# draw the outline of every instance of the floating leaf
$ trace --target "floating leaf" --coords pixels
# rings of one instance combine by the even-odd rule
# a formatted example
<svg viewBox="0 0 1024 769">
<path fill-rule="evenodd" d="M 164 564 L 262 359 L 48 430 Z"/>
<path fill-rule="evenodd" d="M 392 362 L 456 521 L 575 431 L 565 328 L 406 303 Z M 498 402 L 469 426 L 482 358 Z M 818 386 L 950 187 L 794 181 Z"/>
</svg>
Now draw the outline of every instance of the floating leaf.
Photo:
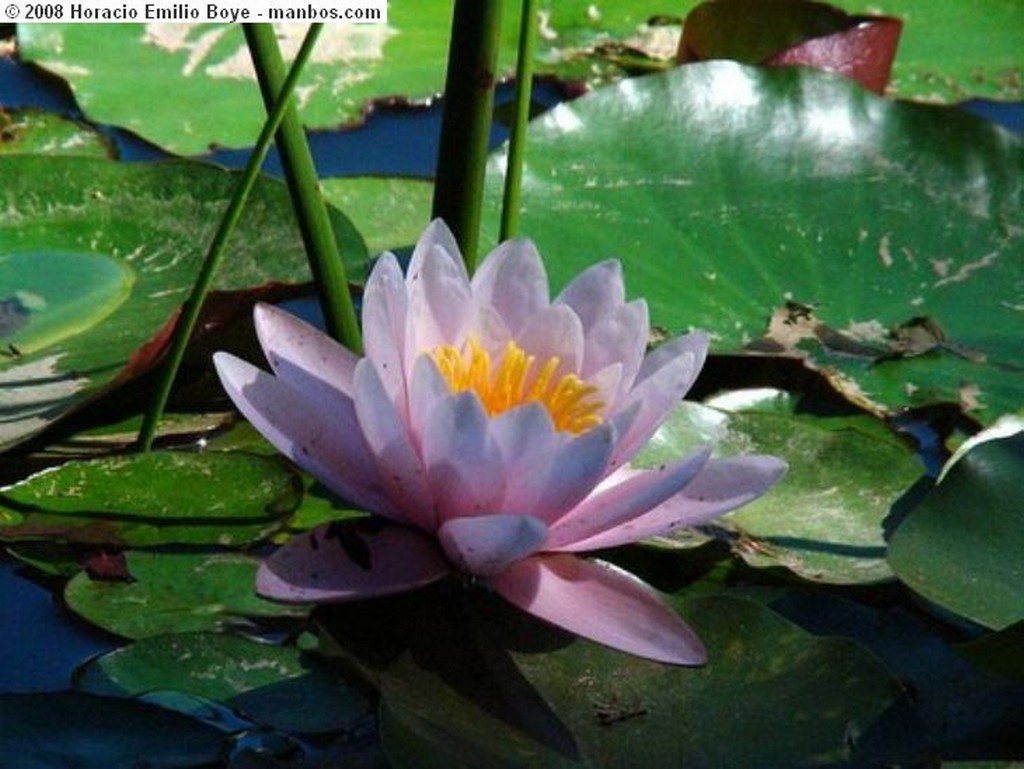
<svg viewBox="0 0 1024 769">
<path fill-rule="evenodd" d="M 35 156 L 0 156 L 0 171 L 8 201 L 0 218 L 0 450 L 33 435 L 115 383 L 136 374 L 152 363 L 166 341 L 169 319 L 186 297 L 238 176 L 211 166 L 192 163 L 121 164 L 84 158 L 55 158 Z M 285 185 L 264 179 L 256 186 L 216 282 L 219 290 L 268 289 L 277 281 L 307 282 L 309 273 Z M 366 247 L 346 218 L 334 211 L 333 220 L 353 277 L 364 274 Z M 223 317 L 241 309 L 223 295 L 218 307 Z M 235 304 L 251 303 L 253 294 L 235 295 Z"/>
<path fill-rule="evenodd" d="M 135 639 L 175 632 L 218 630 L 228 627 L 250 625 L 252 618 L 303 617 L 308 611 L 306 607 L 275 604 L 257 597 L 253 587 L 259 559 L 242 554 L 206 553 L 156 553 L 139 551 L 127 553 L 127 563 L 132 582 L 101 582 L 92 580 L 83 572 L 68 581 L 64 595 L 70 608 L 89 621 L 115 634 Z"/>
<path fill-rule="evenodd" d="M 365 239 L 369 253 L 374 254 L 414 245 L 431 218 L 433 183 L 427 180 L 390 177 L 352 177 L 348 178 L 325 179 L 322 183 L 325 198 L 348 215 Z"/>
<path fill-rule="evenodd" d="M 213 144 L 244 147 L 253 143 L 265 115 L 241 29 L 231 24 L 105 24 L 97 35 L 98 24 L 19 24 L 18 35 L 20 56 L 66 78 L 83 110 L 94 120 L 128 128 L 172 151 L 187 154 L 202 153 Z M 307 126 L 320 128 L 360 122 L 373 99 L 398 98 L 424 104 L 443 91 L 451 17 L 449 0 L 389 2 L 387 24 L 327 25 L 299 84 L 301 117 Z M 595 47 L 617 40 L 668 60 L 674 52 L 680 26 L 662 31 L 647 24 L 652 10 L 632 0 L 608 0 L 599 6 L 583 0 L 561 0 L 544 4 L 538 38 L 538 72 L 598 81 L 621 74 L 621 69 L 592 54 Z M 507 77 L 514 71 L 518 14 L 506 13 L 499 71 Z M 296 53 L 306 29 L 303 24 L 281 24 L 277 28 L 284 56 L 289 59 Z M 141 78 L 165 97 L 155 101 L 137 88 L 125 88 L 126 76 L 132 85 Z"/>
<path fill-rule="evenodd" d="M 19 541 L 45 539 L 89 545 L 120 547 L 151 547 L 170 544 L 240 546 L 264 539 L 283 525 L 283 519 L 296 509 L 302 496 L 301 480 L 282 463 L 272 458 L 236 452 L 185 453 L 181 452 L 152 452 L 66 463 L 0 491 L 0 541 Z"/>
<path fill-rule="evenodd" d="M 740 350 L 756 342 L 756 350 L 800 357 L 830 378 L 850 399 L 885 414 L 902 407 L 949 401 L 985 422 L 1018 407 L 1024 395 L 1024 336 L 1018 333 L 1024 301 L 1024 210 L 1020 198 L 1024 177 L 1024 142 L 958 111 L 889 102 L 833 75 L 789 68 L 765 70 L 711 61 L 621 83 L 557 107 L 531 125 L 519 231 L 536 240 L 557 286 L 597 259 L 622 259 L 631 291 L 648 299 L 653 321 L 673 331 L 698 326 L 715 334 L 715 351 Z M 486 211 L 497 212 L 505 157 L 501 152 L 491 160 Z M 936 336 L 931 345 L 896 344 L 901 330 L 916 324 Z M 485 223 L 484 232 L 497 231 L 493 220 Z"/>
<path fill-rule="evenodd" d="M 370 716 L 368 703 L 362 695 L 340 679 L 322 662 L 291 647 L 270 645 L 231 635 L 210 633 L 178 633 L 146 638 L 92 660 L 79 670 L 75 678 L 75 689 L 93 694 L 130 697 L 160 690 L 171 690 L 221 702 L 258 724 L 290 732 L 315 733 L 350 731 Z"/>
<path fill-rule="evenodd" d="M 55 114 L 32 109 L 5 111 L 0 108 L 0 154 L 31 154 L 84 156 L 115 159 L 117 153 L 111 140 L 84 124 Z"/>
<path fill-rule="evenodd" d="M 389 759 L 394 767 L 628 767 L 781 766 L 826 765 L 848 759 L 850 735 L 872 723 L 894 696 L 894 683 L 876 659 L 857 645 L 841 639 L 816 639 L 768 610 L 746 601 L 717 596 L 681 602 L 682 612 L 698 631 L 708 648 L 710 663 L 702 668 L 673 667 L 631 657 L 570 636 L 481 593 L 455 594 L 442 587 L 366 605 L 334 608 L 322 618 L 345 652 L 374 671 L 382 688 L 382 739 Z"/>
<path fill-rule="evenodd" d="M 1024 486 L 1020 483 L 1024 466 L 1024 433 L 1018 432 L 1014 436 L 986 441 L 973 447 L 948 469 L 940 483 L 899 525 L 890 542 L 889 562 L 899 578 L 930 601 L 988 627 L 1000 630 L 1024 619 L 1024 517 Z"/>
<path fill-rule="evenodd" d="M 887 85 L 902 24 L 897 18 L 850 16 L 828 4 L 803 0 L 776 0 L 769 6 L 754 0 L 717 0 L 700 4 L 686 18 L 678 58 L 684 62 L 729 59 L 751 64 L 810 66 L 845 75 L 881 94 Z"/>
<path fill-rule="evenodd" d="M 685 401 L 673 412 L 634 462 L 650 467 L 691 451 L 703 442 L 712 441 L 720 455 L 763 453 L 777 455 L 789 463 L 789 472 L 769 493 L 705 527 L 729 539 L 735 552 L 754 567 L 784 567 L 807 579 L 840 584 L 872 583 L 893 578 L 886 560 L 883 523 L 893 506 L 922 474 L 922 468 L 907 447 L 893 437 L 878 437 L 875 420 L 868 417 L 818 419 L 783 413 L 729 413 Z"/>
<path fill-rule="evenodd" d="M 186 768 L 213 765 L 221 759 L 226 746 L 226 737 L 216 729 L 186 716 L 137 701 L 66 692 L 43 694 L 0 694 L 0 754 L 5 762 L 20 769 L 47 769 L 72 766 L 78 769 L 110 769 L 116 767 Z"/>
</svg>

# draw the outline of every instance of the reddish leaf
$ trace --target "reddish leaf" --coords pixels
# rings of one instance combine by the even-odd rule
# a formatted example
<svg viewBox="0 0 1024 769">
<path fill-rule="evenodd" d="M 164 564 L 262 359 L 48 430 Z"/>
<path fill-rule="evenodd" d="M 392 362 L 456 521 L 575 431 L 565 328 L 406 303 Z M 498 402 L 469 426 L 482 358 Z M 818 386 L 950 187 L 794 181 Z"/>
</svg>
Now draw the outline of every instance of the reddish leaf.
<svg viewBox="0 0 1024 769">
<path fill-rule="evenodd" d="M 712 0 L 696 7 L 687 17 L 676 60 L 683 63 L 715 59 L 731 59 L 746 63 L 773 66 L 804 65 L 838 73 L 855 80 L 871 90 L 881 93 L 888 83 L 902 25 L 897 18 L 878 16 L 852 16 L 827 4 L 805 0 L 779 0 L 769 3 L 758 0 Z"/>
</svg>

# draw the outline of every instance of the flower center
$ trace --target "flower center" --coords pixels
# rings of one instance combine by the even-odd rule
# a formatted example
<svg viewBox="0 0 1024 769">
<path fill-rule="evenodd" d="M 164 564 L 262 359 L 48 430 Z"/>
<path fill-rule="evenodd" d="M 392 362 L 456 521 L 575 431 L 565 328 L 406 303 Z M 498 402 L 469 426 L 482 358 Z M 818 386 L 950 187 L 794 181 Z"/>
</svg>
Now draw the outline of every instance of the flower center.
<svg viewBox="0 0 1024 769">
<path fill-rule="evenodd" d="M 594 397 L 598 389 L 586 384 L 575 374 L 566 374 L 555 380 L 554 375 L 560 362 L 558 357 L 551 357 L 538 367 L 535 357 L 528 354 L 513 341 L 509 341 L 496 364 L 475 338 L 471 336 L 463 352 L 448 344 L 434 349 L 433 358 L 453 393 L 472 391 L 478 396 L 488 414 L 493 417 L 518 406 L 529 403 L 539 403 L 545 407 L 558 430 L 581 434 L 600 424 L 604 403 Z"/>
</svg>

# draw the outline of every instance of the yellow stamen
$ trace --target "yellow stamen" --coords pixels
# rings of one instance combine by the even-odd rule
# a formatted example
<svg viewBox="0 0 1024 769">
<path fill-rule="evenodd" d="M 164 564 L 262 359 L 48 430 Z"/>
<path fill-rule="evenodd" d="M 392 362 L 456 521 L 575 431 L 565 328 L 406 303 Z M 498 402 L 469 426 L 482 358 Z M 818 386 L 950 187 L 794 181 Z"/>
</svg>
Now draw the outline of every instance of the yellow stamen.
<svg viewBox="0 0 1024 769">
<path fill-rule="evenodd" d="M 496 365 L 475 337 L 470 337 L 463 352 L 450 345 L 444 345 L 435 349 L 432 354 L 440 372 L 454 393 L 474 391 L 490 416 L 495 416 L 522 404 L 539 403 L 545 407 L 558 430 L 580 434 L 600 425 L 604 403 L 594 397 L 598 388 L 585 384 L 576 374 L 566 374 L 554 380 L 560 361 L 558 357 L 551 357 L 544 362 L 528 387 L 536 360 L 513 341 L 509 341 Z"/>
</svg>

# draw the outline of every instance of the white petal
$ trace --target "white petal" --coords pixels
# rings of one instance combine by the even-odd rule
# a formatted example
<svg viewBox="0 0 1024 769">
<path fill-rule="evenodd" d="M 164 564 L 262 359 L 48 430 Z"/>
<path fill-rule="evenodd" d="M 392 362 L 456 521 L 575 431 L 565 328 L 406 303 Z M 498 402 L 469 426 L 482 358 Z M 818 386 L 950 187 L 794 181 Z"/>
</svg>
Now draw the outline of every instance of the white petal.
<svg viewBox="0 0 1024 769">
<path fill-rule="evenodd" d="M 540 257 L 533 243 L 525 240 L 516 240 L 502 243 L 484 259 L 473 277 L 472 284 L 475 300 L 482 306 L 492 306 L 498 313 L 511 334 L 516 335 L 529 319 L 549 305 L 548 278 Z"/>
<path fill-rule="evenodd" d="M 444 344 L 460 345 L 464 339 L 467 326 L 475 317 L 472 294 L 465 266 L 449 230 L 440 220 L 435 220 L 421 238 L 415 250 L 406 276 L 409 304 L 406 331 L 406 363 L 408 369 L 416 355 Z"/>
<path fill-rule="evenodd" d="M 633 408 L 637 409 L 628 428 L 622 430 L 619 444 L 616 448 L 612 461 L 615 466 L 625 464 L 642 448 L 693 384 L 705 359 L 707 350 L 707 336 L 701 333 L 692 333 L 666 343 L 647 356 L 642 365 L 633 387 L 625 397 L 620 407 L 624 411 Z"/>
<path fill-rule="evenodd" d="M 353 404 L 339 399 L 324 403 L 305 397 L 278 379 L 227 353 L 216 353 L 214 362 L 224 388 L 237 407 L 256 429 L 280 451 L 343 498 L 366 509 L 402 521 L 406 520 L 392 505 L 381 487 L 374 462 L 355 417 Z"/>
<path fill-rule="evenodd" d="M 614 431 L 610 425 L 602 425 L 579 436 L 557 432 L 544 408 L 534 403 L 506 412 L 492 422 L 491 432 L 504 458 L 506 474 L 510 480 L 502 509 L 512 512 L 522 511 L 548 522 L 556 520 L 587 496 L 604 476 L 614 442 Z"/>
<path fill-rule="evenodd" d="M 275 374 L 295 389 L 315 397 L 319 397 L 332 390 L 351 398 L 354 369 L 359 357 L 321 331 L 290 314 L 269 304 L 259 303 L 254 310 L 255 329 L 267 359 Z"/>
<path fill-rule="evenodd" d="M 435 500 L 438 516 L 438 525 L 452 518 L 498 513 L 505 493 L 506 483 L 505 470 L 500 450 L 488 434 L 488 418 L 475 394 L 469 392 L 449 396 L 438 404 L 428 418 L 422 437 L 422 454 Z"/>
<path fill-rule="evenodd" d="M 373 455 L 380 481 L 394 507 L 402 511 L 407 520 L 428 531 L 432 531 L 437 527 L 433 499 L 424 466 L 413 444 L 410 432 L 385 390 L 374 366 L 365 359 L 357 365 L 355 376 L 355 409 L 359 425 Z"/>
<path fill-rule="evenodd" d="M 546 550 L 576 550 L 575 544 L 622 526 L 653 509 L 684 488 L 708 461 L 711 450 L 709 446 L 691 455 L 657 469 L 634 471 L 619 484 L 604 488 L 587 498 L 561 519 L 552 524 Z"/>
<path fill-rule="evenodd" d="M 478 576 L 489 576 L 499 573 L 515 562 L 537 551 L 542 545 L 547 535 L 547 525 L 531 516 L 522 515 L 498 514 L 494 515 L 451 519 L 442 524 L 437 533 L 438 539 L 450 561 L 463 572 Z"/>
<path fill-rule="evenodd" d="M 613 547 L 656 536 L 666 536 L 679 527 L 699 525 L 748 503 L 761 496 L 783 476 L 787 465 L 776 457 L 750 455 L 737 457 L 711 460 L 683 490 L 647 513 L 618 527 L 573 544 L 570 550 L 589 550 Z"/>
<path fill-rule="evenodd" d="M 373 361 L 385 389 L 400 412 L 404 412 L 406 395 L 405 384 L 407 363 L 405 359 L 408 298 L 403 274 L 395 256 L 386 252 L 377 261 L 367 281 L 363 296 L 362 311 L 363 340 L 366 357 Z"/>
<path fill-rule="evenodd" d="M 579 273 L 562 291 L 555 303 L 567 305 L 573 309 L 585 327 L 595 325 L 602 318 L 623 304 L 625 300 L 625 292 L 620 262 L 614 260 L 608 260 L 594 265 Z"/>
</svg>

